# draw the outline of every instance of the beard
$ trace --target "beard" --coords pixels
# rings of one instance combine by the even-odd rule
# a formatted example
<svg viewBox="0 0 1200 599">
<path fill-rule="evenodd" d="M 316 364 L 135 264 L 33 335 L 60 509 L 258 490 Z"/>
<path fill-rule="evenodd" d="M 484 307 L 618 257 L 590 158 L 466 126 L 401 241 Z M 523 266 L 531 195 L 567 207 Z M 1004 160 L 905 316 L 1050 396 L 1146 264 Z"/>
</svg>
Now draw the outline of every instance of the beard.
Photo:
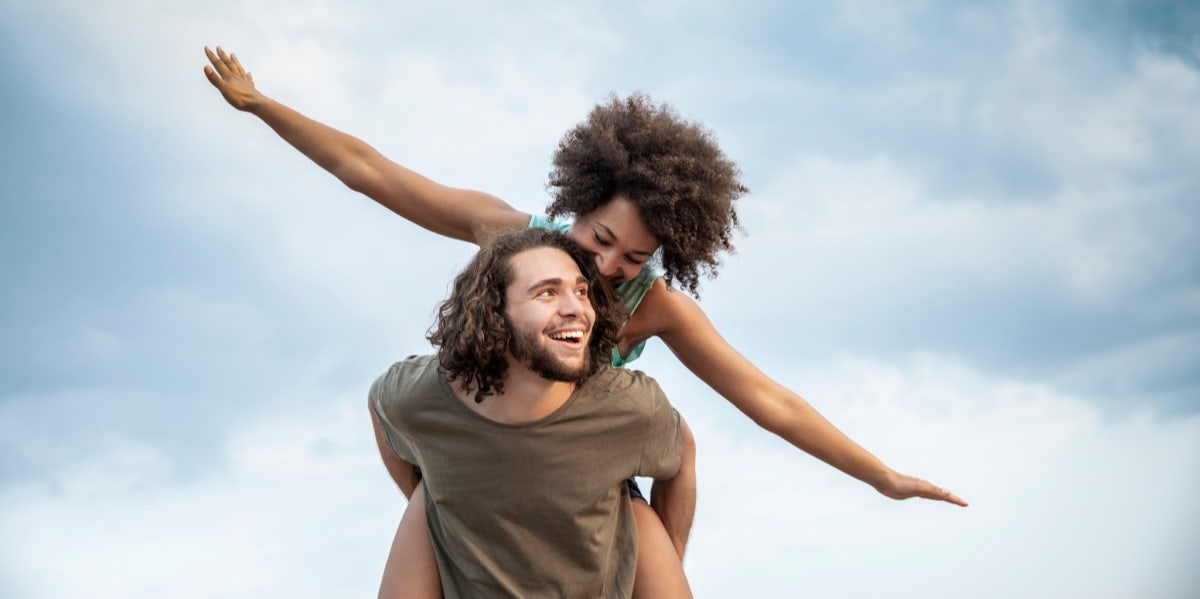
<svg viewBox="0 0 1200 599">
<path fill-rule="evenodd" d="M 541 343 L 540 333 L 518 330 L 509 322 L 509 329 L 512 333 L 510 351 L 513 357 L 536 374 L 548 380 L 580 384 L 586 380 L 591 373 L 591 348 L 586 346 L 582 361 L 576 366 L 572 366 L 562 361 Z"/>
</svg>

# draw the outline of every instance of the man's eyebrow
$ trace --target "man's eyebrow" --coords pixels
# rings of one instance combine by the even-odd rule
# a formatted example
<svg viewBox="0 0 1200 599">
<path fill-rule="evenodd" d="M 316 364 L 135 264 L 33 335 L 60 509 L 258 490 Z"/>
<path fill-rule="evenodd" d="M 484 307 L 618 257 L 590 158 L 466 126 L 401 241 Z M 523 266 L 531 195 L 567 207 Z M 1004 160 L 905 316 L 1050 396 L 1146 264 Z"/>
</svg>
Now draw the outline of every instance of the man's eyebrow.
<svg viewBox="0 0 1200 599">
<path fill-rule="evenodd" d="M 538 281 L 531 285 L 527 290 L 528 293 L 546 287 L 560 286 L 564 284 L 564 280 L 561 278 L 554 277 L 556 278 L 549 278 Z M 581 274 L 577 278 L 575 282 L 578 285 L 589 285 L 589 280 Z"/>
<path fill-rule="evenodd" d="M 611 229 L 602 223 L 598 222 L 597 221 L 596 226 L 600 228 L 611 238 L 615 241 L 619 241 L 619 237 L 615 235 Z M 638 250 L 632 250 L 631 253 L 641 255 L 647 256 L 648 257 L 653 255 L 653 252 L 649 252 Z"/>
<path fill-rule="evenodd" d="M 527 292 L 531 292 L 537 289 L 549 286 L 561 286 L 563 283 L 563 279 L 559 278 L 548 278 L 536 282 L 527 288 Z"/>
</svg>

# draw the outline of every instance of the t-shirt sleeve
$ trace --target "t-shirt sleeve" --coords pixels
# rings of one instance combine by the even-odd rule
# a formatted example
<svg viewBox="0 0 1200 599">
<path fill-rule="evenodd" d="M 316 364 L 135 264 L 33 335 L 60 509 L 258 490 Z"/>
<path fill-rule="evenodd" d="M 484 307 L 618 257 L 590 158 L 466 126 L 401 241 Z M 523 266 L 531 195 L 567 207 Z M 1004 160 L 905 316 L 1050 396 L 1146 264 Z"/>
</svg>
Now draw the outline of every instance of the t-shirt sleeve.
<svg viewBox="0 0 1200 599">
<path fill-rule="evenodd" d="M 657 383 L 650 381 L 652 392 L 648 394 L 650 401 L 646 403 L 648 407 L 648 426 L 642 447 L 638 476 L 645 476 L 660 480 L 673 478 L 680 468 L 682 445 L 680 419 L 678 412 L 672 407 Z"/>
<path fill-rule="evenodd" d="M 376 379 L 369 390 L 369 403 L 377 418 L 386 444 L 395 456 L 412 464 L 419 464 L 414 451 L 408 440 L 400 431 L 396 424 L 402 424 L 403 406 L 404 395 L 401 391 L 404 378 L 402 362 L 393 365 Z"/>
<path fill-rule="evenodd" d="M 533 214 L 530 219 L 529 228 L 538 228 L 566 233 L 570 228 L 570 223 L 557 221 L 553 221 L 542 215 Z"/>
</svg>

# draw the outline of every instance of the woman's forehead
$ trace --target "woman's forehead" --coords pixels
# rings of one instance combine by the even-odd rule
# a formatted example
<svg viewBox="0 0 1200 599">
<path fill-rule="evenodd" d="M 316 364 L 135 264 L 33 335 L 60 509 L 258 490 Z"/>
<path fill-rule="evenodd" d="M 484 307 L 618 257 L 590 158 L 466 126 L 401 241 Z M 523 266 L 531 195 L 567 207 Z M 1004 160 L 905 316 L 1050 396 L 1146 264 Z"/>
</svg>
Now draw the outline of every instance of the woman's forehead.
<svg viewBox="0 0 1200 599">
<path fill-rule="evenodd" d="M 623 196 L 617 195 L 613 199 L 577 220 L 585 225 L 598 227 L 621 243 L 636 251 L 651 253 L 660 245 L 646 225 L 634 203 Z"/>
</svg>

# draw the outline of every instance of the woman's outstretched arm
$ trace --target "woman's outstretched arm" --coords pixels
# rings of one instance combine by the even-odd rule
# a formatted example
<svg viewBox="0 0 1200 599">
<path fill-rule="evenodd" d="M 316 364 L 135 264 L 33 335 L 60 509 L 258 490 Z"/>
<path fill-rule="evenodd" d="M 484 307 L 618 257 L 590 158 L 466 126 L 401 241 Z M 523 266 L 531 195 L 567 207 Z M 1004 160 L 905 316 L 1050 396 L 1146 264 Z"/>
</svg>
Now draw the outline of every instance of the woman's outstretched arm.
<svg viewBox="0 0 1200 599">
<path fill-rule="evenodd" d="M 519 211 L 498 198 L 483 192 L 449 187 L 435 182 L 388 159 L 362 140 L 316 121 L 258 92 L 250 73 L 244 69 L 236 55 L 227 53 L 218 46 L 215 51 L 205 47 L 206 56 L 211 64 L 204 69 L 207 78 L 232 107 L 256 116 L 273 129 L 280 137 L 318 165 L 335 176 L 350 188 L 367 196 L 399 215 L 424 228 L 442 235 L 482 245 L 500 234 L 527 226 L 530 215 Z"/>
<path fill-rule="evenodd" d="M 780 436 L 793 445 L 849 475 L 870 485 L 882 494 L 893 499 L 921 498 L 944 501 L 962 506 L 968 503 L 946 490 L 921 479 L 896 472 L 836 428 L 800 396 L 771 379 L 733 348 L 716 330 L 696 302 L 681 292 L 669 290 L 660 279 L 646 296 L 635 317 L 640 316 L 648 320 L 642 323 L 630 322 L 626 330 L 643 330 L 657 335 L 667 344 L 686 367 L 760 426 Z"/>
</svg>

